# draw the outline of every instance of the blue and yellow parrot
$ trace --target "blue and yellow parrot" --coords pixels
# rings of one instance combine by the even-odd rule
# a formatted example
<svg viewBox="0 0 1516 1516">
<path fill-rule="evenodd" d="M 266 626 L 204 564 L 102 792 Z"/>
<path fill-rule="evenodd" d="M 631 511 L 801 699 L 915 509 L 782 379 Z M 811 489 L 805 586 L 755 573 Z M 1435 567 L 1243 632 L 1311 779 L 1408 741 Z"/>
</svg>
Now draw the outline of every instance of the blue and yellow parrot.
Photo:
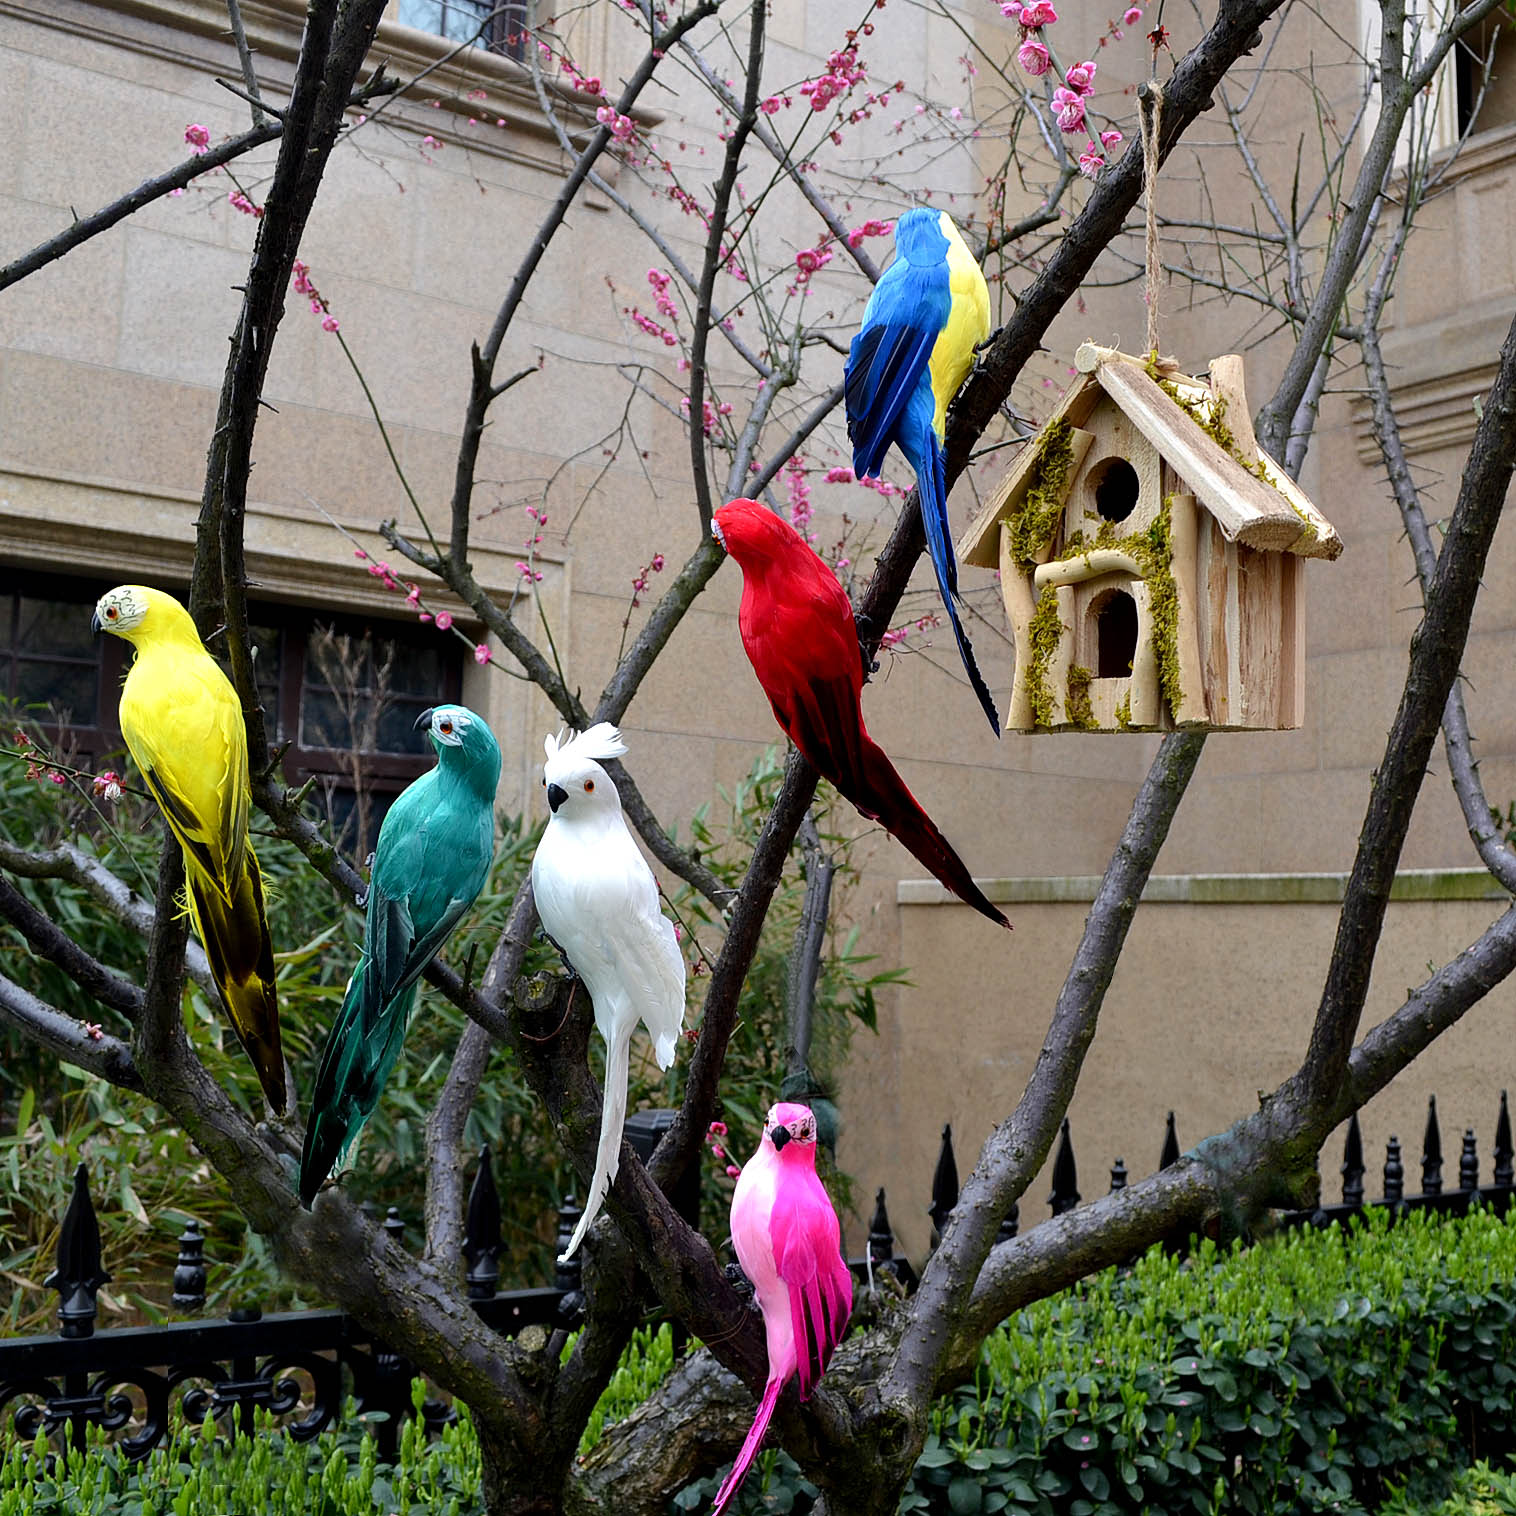
<svg viewBox="0 0 1516 1516">
<path fill-rule="evenodd" d="M 845 367 L 845 405 L 856 476 L 878 477 L 891 442 L 897 445 L 915 473 L 926 540 L 940 590 L 968 678 L 998 737 L 998 712 L 958 616 L 957 568 L 947 514 L 943 448 L 947 408 L 973 367 L 975 350 L 991 332 L 987 282 L 950 216 L 937 210 L 916 207 L 900 216 L 895 231 L 896 257 L 872 291 Z"/>
<path fill-rule="evenodd" d="M 363 948 L 320 1062 L 302 1153 L 299 1187 L 302 1203 L 309 1209 L 319 1188 L 373 1112 L 401 1050 L 421 974 L 474 901 L 487 877 L 494 853 L 494 803 L 502 758 L 495 737 L 479 715 L 460 705 L 442 705 L 422 713 L 415 725 L 426 723 L 439 763 L 400 793 L 383 820 L 372 864 Z"/>
<path fill-rule="evenodd" d="M 254 1065 L 270 1107 L 281 1115 L 287 1107 L 274 977 L 275 970 L 258 863 L 248 839 L 250 791 L 245 727 L 240 703 L 229 680 L 201 642 L 190 614 L 169 594 L 141 585 L 122 585 L 107 592 L 97 603 L 91 626 L 133 643 L 137 653 L 120 692 L 119 724 L 129 750 L 184 854 L 187 907 L 234 1029 Z"/>
</svg>

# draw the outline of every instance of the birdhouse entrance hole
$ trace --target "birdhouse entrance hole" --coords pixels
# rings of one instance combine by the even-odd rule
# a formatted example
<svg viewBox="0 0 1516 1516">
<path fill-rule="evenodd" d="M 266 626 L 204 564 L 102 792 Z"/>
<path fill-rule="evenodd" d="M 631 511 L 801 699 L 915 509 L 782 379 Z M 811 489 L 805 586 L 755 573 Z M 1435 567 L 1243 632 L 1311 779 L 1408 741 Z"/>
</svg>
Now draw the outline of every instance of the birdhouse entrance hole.
<svg viewBox="0 0 1516 1516">
<path fill-rule="evenodd" d="M 1117 457 L 1105 460 L 1095 466 L 1088 475 L 1088 484 L 1096 511 L 1100 517 L 1113 523 L 1125 520 L 1137 505 L 1140 493 L 1140 481 L 1136 470 L 1126 459 Z"/>
<path fill-rule="evenodd" d="M 1138 618 L 1136 605 L 1132 596 L 1124 590 L 1111 589 L 1093 603 L 1091 612 L 1095 620 L 1098 678 L 1125 678 L 1131 673 L 1138 642 Z"/>
</svg>

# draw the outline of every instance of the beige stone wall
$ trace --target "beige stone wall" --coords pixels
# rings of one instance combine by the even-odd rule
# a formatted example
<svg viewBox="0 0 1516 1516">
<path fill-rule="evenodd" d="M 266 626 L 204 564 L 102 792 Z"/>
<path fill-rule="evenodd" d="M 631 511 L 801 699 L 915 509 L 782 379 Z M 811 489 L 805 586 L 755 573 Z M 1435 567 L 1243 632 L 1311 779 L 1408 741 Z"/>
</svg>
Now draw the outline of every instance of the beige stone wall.
<svg viewBox="0 0 1516 1516">
<path fill-rule="evenodd" d="M 161 202 L 0 298 L 0 561 L 100 570 L 114 563 L 182 573 L 252 223 L 226 206 L 224 176 L 208 191 Z M 467 345 L 486 331 L 512 270 L 560 184 L 565 160 L 518 71 L 473 55 L 414 98 L 398 101 L 338 154 L 302 251 L 368 378 L 413 488 L 442 526 L 468 373 Z M 619 364 L 651 358 L 618 313 L 646 291 L 647 248 L 602 198 L 588 197 L 542 265 L 501 368 L 543 366 L 501 401 L 480 461 L 474 560 L 483 582 L 509 595 L 532 502 L 547 505 L 541 604 L 573 680 L 591 697 L 611 670 L 636 570 L 657 550 L 674 566 L 695 546 L 684 431 L 673 411 L 640 397 L 629 410 L 637 450 L 608 467 L 598 448 L 626 402 Z M 1348 543 L 1341 562 L 1308 566 L 1308 712 L 1301 732 L 1213 738 L 1159 866 L 1168 873 L 1346 869 L 1417 615 L 1408 557 L 1350 394 L 1329 395 L 1305 483 Z M 869 832 L 849 913 L 882 965 L 906 965 L 917 987 L 881 997 L 880 1037 L 861 1036 L 840 1096 L 847 1126 L 841 1158 L 867 1189 L 888 1184 L 902 1238 L 917 1249 L 938 1129 L 953 1119 L 965 1170 L 980 1137 L 1018 1095 L 1083 916 L 1082 904 L 1012 904 L 1013 935 L 958 907 L 899 904 L 896 887 L 921 871 L 890 838 Z M 1332 924 L 1329 906 L 1144 907 L 1073 1116 L 1088 1195 L 1116 1150 L 1141 1174 L 1174 1105 L 1187 1143 L 1229 1119 L 1285 1067 L 1313 1008 Z M 216 137 L 243 127 L 247 108 L 212 82 L 239 74 L 218 0 L 10 0 L 0 13 L 0 261 L 179 159 L 185 123 L 202 120 Z M 871 729 L 976 873 L 997 880 L 1096 874 L 1102 869 L 1156 743 L 1149 737 L 992 737 L 975 710 L 945 633 L 924 651 L 886 658 L 865 702 Z M 296 303 L 280 336 L 259 431 L 248 541 L 260 590 L 278 598 L 395 612 L 327 521 L 332 516 L 375 552 L 380 519 L 415 525 L 358 386 L 332 337 Z M 1516 297 L 1509 251 L 1515 137 L 1493 132 L 1424 217 L 1428 231 L 1401 282 L 1394 337 L 1421 468 L 1446 510 L 1480 386 Z M 632 769 L 658 813 L 677 823 L 740 775 L 777 731 L 736 640 L 737 571 L 725 568 L 679 631 L 626 719 Z M 975 35 L 1002 49 L 1011 32 L 978 0 L 937 13 L 898 4 L 881 13 L 870 65 L 926 85 L 938 101 L 989 112 L 990 70 L 970 82 L 958 61 Z M 1509 661 L 1515 548 L 1498 541 L 1470 653 L 1474 717 L 1492 800 L 1516 798 L 1516 730 L 1497 694 Z M 1498 1082 L 1498 996 L 1462 1031 L 1387 1099 L 1408 1142 L 1425 1089 L 1440 1085 L 1449 1124 L 1488 1119 Z M 1397 906 L 1375 989 L 1380 1011 L 1476 932 L 1493 905 Z M 527 686 L 470 669 L 465 697 L 487 709 L 506 750 L 502 805 L 533 805 L 542 734 L 558 721 Z M 1141 343 L 1141 293 L 1091 284 L 1017 394 L 1031 414 L 1050 402 L 1081 339 Z M 802 79 L 859 18 L 843 1 L 774 0 L 771 26 L 776 77 Z M 1174 287 L 1164 298 L 1165 344 L 1193 366 L 1250 342 L 1254 316 Z M 911 171 L 962 213 L 1005 155 L 993 125 L 968 152 L 921 156 Z M 1407 864 L 1446 869 L 1472 858 L 1439 765 L 1414 825 Z M 292 0 L 242 0 L 269 90 L 288 84 L 300 9 Z M 1254 148 L 1275 180 L 1292 160 L 1304 95 L 1281 67 Z M 574 39 L 583 63 L 614 79 L 631 52 L 607 5 L 580 12 Z M 1002 701 L 1012 670 L 991 576 L 970 570 L 966 586 L 989 617 L 972 635 Z M 869 493 L 818 491 L 823 542 L 845 508 L 880 539 L 896 510 Z M 1122 115 L 1145 61 L 1132 45 L 1101 50 L 1101 100 Z M 1332 27 L 1295 9 L 1283 62 L 1335 57 Z M 816 280 L 845 340 L 865 293 L 838 263 Z M 435 41 L 387 22 L 380 49 L 403 74 L 440 55 Z M 768 237 L 795 249 L 816 239 L 814 217 L 780 193 Z M 1162 190 L 1168 215 L 1185 216 L 1203 202 L 1192 157 L 1182 156 Z M 696 117 L 680 131 L 691 165 L 713 178 L 718 123 Z M 1246 181 L 1218 166 L 1205 182 L 1233 220 L 1252 214 Z M 958 525 L 1005 465 L 1004 453 L 986 459 L 953 497 Z M 1278 343 L 1249 352 L 1250 395 L 1262 399 L 1282 361 Z M 1108 9 L 1077 0 L 1063 6 L 1065 37 L 1095 36 Z M 751 382 L 723 353 L 714 380 L 740 402 Z M 1339 60 L 1324 76 L 1350 113 L 1357 76 Z M 900 207 L 861 185 L 852 215 L 888 215 Z M 857 152 L 890 146 L 890 116 L 861 128 Z M 845 459 L 840 421 L 811 447 L 814 457 Z M 905 608 L 918 615 L 936 603 L 924 569 Z M 255 197 L 274 159 L 267 148 L 244 171 Z M 664 204 L 626 173 L 617 182 L 648 210 Z M 695 227 L 674 220 L 672 238 L 689 256 Z M 1207 120 L 1194 134 L 1210 156 L 1220 130 Z M 472 121 L 466 90 L 488 91 Z M 1040 1215 L 1041 1179 L 1025 1209 Z"/>
</svg>

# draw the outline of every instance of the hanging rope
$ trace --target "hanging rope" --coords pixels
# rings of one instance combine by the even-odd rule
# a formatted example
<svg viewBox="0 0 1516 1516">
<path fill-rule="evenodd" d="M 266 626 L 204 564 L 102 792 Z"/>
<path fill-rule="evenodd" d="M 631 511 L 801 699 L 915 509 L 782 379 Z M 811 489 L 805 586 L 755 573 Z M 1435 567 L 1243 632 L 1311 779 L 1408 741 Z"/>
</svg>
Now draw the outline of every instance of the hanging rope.
<svg viewBox="0 0 1516 1516">
<path fill-rule="evenodd" d="M 1153 76 L 1141 88 L 1147 108 L 1143 115 L 1143 153 L 1144 177 L 1147 329 L 1146 351 L 1156 357 L 1158 350 L 1158 314 L 1160 279 L 1159 243 L 1156 207 L 1156 187 L 1159 164 L 1159 144 L 1163 91 L 1157 79 Z"/>
</svg>

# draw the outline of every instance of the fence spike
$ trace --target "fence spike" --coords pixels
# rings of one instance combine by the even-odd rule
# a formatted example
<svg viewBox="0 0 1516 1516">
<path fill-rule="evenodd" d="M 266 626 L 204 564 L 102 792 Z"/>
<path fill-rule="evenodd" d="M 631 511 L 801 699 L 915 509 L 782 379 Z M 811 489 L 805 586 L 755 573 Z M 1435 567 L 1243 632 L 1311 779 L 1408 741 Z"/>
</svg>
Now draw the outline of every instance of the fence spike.
<svg viewBox="0 0 1516 1516">
<path fill-rule="evenodd" d="M 1386 1148 L 1386 1157 L 1383 1169 L 1384 1203 L 1388 1206 L 1398 1205 L 1403 1201 L 1404 1187 L 1404 1171 L 1401 1146 L 1398 1136 L 1392 1134 L 1388 1140 Z"/>
<path fill-rule="evenodd" d="M 498 1260 L 501 1247 L 501 1209 L 493 1172 L 490 1146 L 486 1144 L 480 1150 L 478 1170 L 470 1190 L 467 1209 L 463 1253 L 469 1267 L 466 1279 L 469 1296 L 474 1299 L 491 1299 L 497 1291 L 499 1272 Z"/>
<path fill-rule="evenodd" d="M 185 1312 L 204 1308 L 207 1282 L 204 1252 L 205 1236 L 192 1219 L 179 1237 L 179 1250 L 173 1277 L 172 1305 Z"/>
<path fill-rule="evenodd" d="M 73 1339 L 92 1337 L 97 1313 L 96 1295 L 100 1286 L 113 1277 L 102 1268 L 101 1240 L 98 1222 L 89 1191 L 86 1166 L 81 1162 L 76 1168 L 70 1200 L 60 1228 L 57 1252 L 57 1266 L 44 1282 L 44 1287 L 56 1289 L 61 1297 L 58 1312 L 61 1337 Z"/>
<path fill-rule="evenodd" d="M 932 1198 L 928 1213 L 933 1222 L 934 1233 L 931 1246 L 936 1247 L 944 1224 L 958 1201 L 959 1181 L 952 1143 L 951 1124 L 947 1123 L 943 1128 L 941 1146 L 932 1184 Z"/>
<path fill-rule="evenodd" d="M 1170 1110 L 1167 1115 L 1165 1136 L 1163 1142 L 1159 1163 L 1160 1172 L 1176 1163 L 1181 1155 L 1177 1134 L 1174 1111 Z"/>
<path fill-rule="evenodd" d="M 1428 1195 L 1441 1194 L 1443 1187 L 1443 1159 L 1441 1139 L 1436 1106 L 1436 1098 L 1433 1094 L 1429 1099 L 1429 1108 L 1423 1143 L 1422 1168 L 1422 1193 Z"/>
<path fill-rule="evenodd" d="M 406 1225 L 400 1214 L 399 1208 L 395 1206 L 389 1206 L 386 1211 L 385 1219 L 382 1224 L 382 1229 L 396 1246 L 403 1248 Z"/>
<path fill-rule="evenodd" d="M 885 1189 L 881 1187 L 877 1190 L 875 1210 L 871 1219 L 867 1242 L 868 1255 L 875 1268 L 894 1257 L 894 1240 L 891 1223 L 887 1210 Z"/>
<path fill-rule="evenodd" d="M 1464 1134 L 1459 1164 L 1459 1188 L 1461 1192 L 1472 1192 L 1478 1189 L 1478 1169 L 1477 1140 L 1473 1128 L 1467 1128 Z"/>
<path fill-rule="evenodd" d="M 1110 1169 L 1110 1193 L 1116 1193 L 1126 1188 L 1128 1183 L 1128 1172 L 1123 1158 L 1118 1156 Z"/>
<path fill-rule="evenodd" d="M 1511 1187 L 1516 1176 L 1513 1170 L 1513 1153 L 1512 1134 L 1506 1091 L 1502 1089 L 1493 1150 L 1494 1162 L 1493 1184 L 1498 1187 Z"/>
<path fill-rule="evenodd" d="M 1049 1204 L 1054 1217 L 1075 1208 L 1081 1198 L 1077 1188 L 1076 1164 L 1072 1147 L 1069 1118 L 1065 1117 L 1062 1123 L 1059 1147 L 1055 1156 Z"/>
<path fill-rule="evenodd" d="M 554 1274 L 554 1286 L 561 1294 L 557 1318 L 561 1326 L 572 1329 L 583 1322 L 587 1304 L 582 1283 L 582 1254 L 577 1252 L 565 1262 L 563 1256 L 571 1241 L 583 1212 L 574 1193 L 565 1196 L 558 1213 Z"/>
<path fill-rule="evenodd" d="M 1342 1202 L 1343 1206 L 1360 1207 L 1364 1204 L 1364 1184 L 1365 1168 L 1361 1132 L 1357 1112 L 1351 1114 L 1346 1136 L 1343 1162 L 1340 1170 L 1342 1177 Z"/>
</svg>

